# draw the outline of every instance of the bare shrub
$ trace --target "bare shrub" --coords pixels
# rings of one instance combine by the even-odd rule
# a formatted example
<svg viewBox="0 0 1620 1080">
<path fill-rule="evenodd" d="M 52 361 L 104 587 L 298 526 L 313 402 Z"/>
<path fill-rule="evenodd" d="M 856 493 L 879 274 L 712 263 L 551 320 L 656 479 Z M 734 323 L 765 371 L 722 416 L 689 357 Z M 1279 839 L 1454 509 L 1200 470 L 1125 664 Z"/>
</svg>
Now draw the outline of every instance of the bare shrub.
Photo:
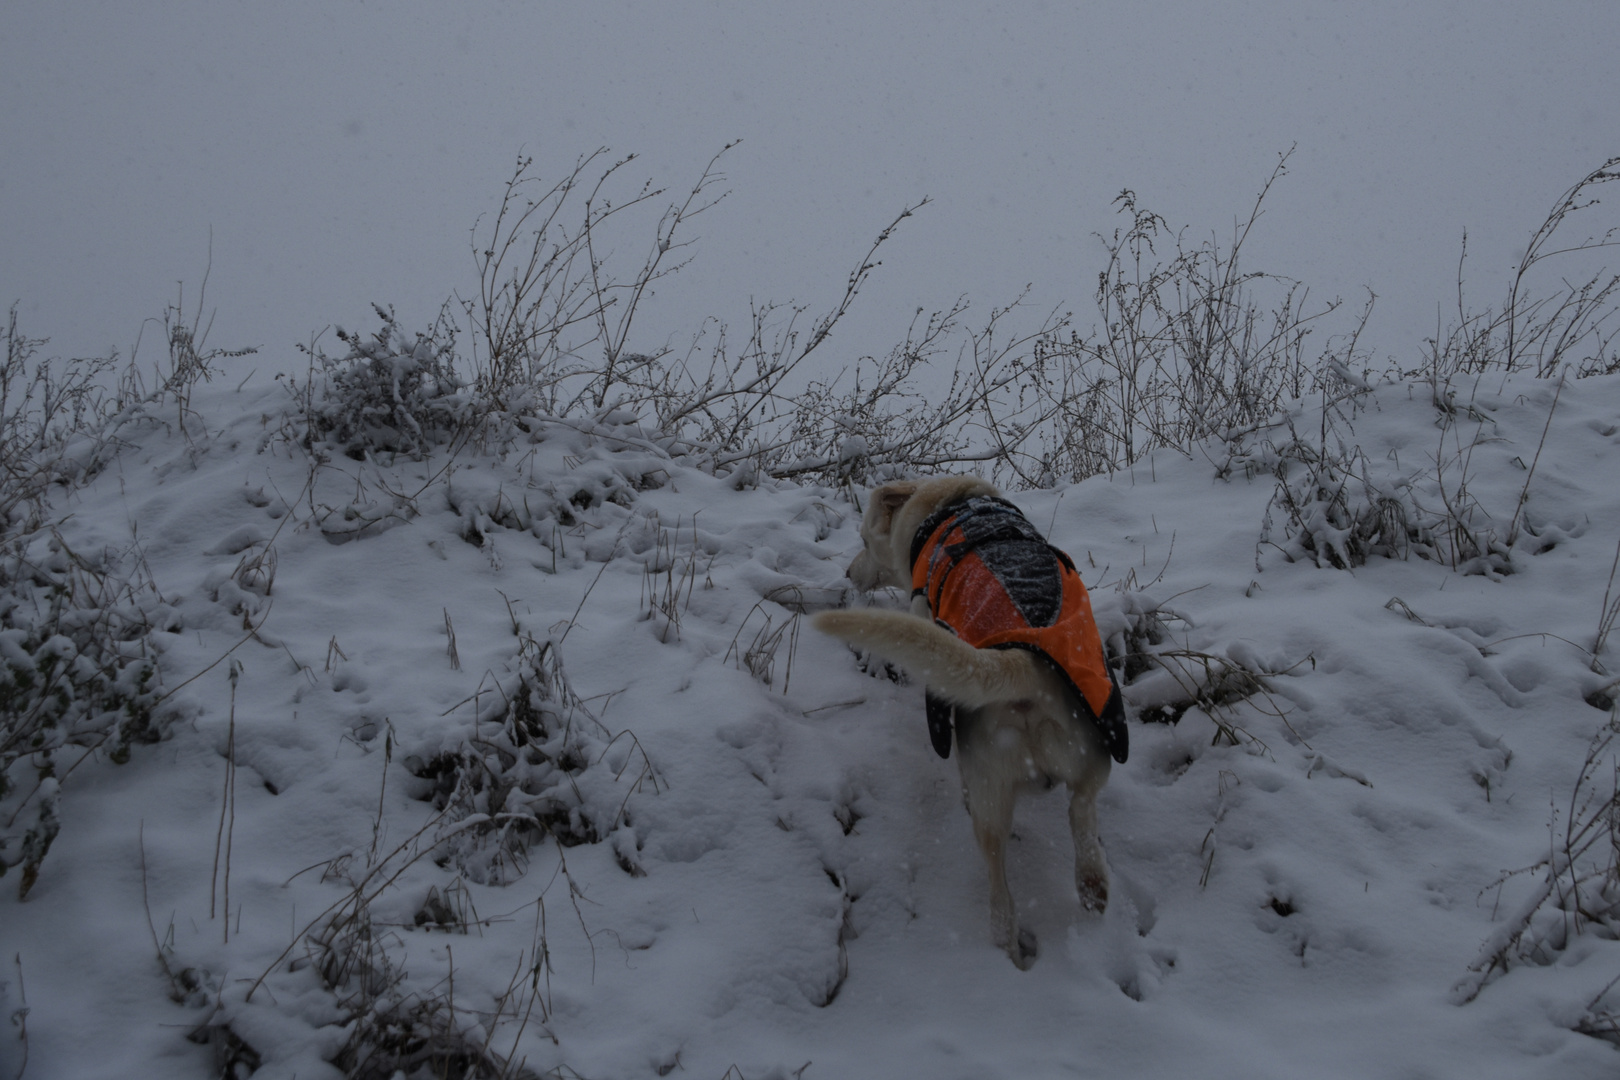
<svg viewBox="0 0 1620 1080">
<path fill-rule="evenodd" d="M 373 450 L 420 454 L 436 431 L 444 443 L 475 427 L 485 446 L 509 446 L 553 424 L 656 451 L 745 484 L 767 477 L 833 484 L 872 483 L 914 472 L 977 466 L 1009 486 L 1046 486 L 1124 467 L 1160 446 L 1188 453 L 1203 439 L 1234 437 L 1268 421 L 1286 400 L 1319 387 L 1328 368 L 1346 373 L 1365 362 L 1356 342 L 1368 315 L 1311 356 L 1306 341 L 1339 301 L 1311 308 L 1298 281 L 1243 268 L 1240 255 L 1273 185 L 1287 170 L 1284 153 L 1231 242 L 1190 245 L 1126 191 L 1118 202 L 1131 223 L 1105 241 L 1110 256 L 1095 293 L 1098 326 L 1082 333 L 1064 311 L 1032 317 L 1019 299 L 969 323 L 965 301 L 916 314 L 904 340 L 885 354 L 862 355 L 823 375 L 812 367 L 880 263 L 880 250 L 928 199 L 906 206 L 876 237 L 851 271 L 835 304 L 814 318 L 808 305 L 755 303 L 744 333 L 707 321 L 683 351 L 638 345 L 637 316 L 652 286 L 683 269 L 692 221 L 724 199 L 718 165 L 731 143 L 651 225 L 644 257 L 621 272 L 615 257 L 641 211 L 665 196 L 664 188 L 622 182 L 633 156 L 605 163 L 605 150 L 583 157 L 560 180 L 547 184 L 520 158 L 493 216 L 474 227 L 475 294 L 457 300 L 472 354 L 459 355 L 448 308 L 431 331 L 409 338 L 383 308 L 384 329 L 367 343 L 345 335 L 351 353 L 337 361 L 318 357 L 324 371 L 301 390 L 311 432 L 338 440 L 352 457 Z M 1156 247 L 1172 241 L 1176 252 L 1161 262 Z"/>
<path fill-rule="evenodd" d="M 1272 694 L 1269 679 L 1289 671 L 1268 671 L 1243 647 L 1234 647 L 1225 655 L 1193 647 L 1184 631 L 1178 641 L 1171 624 L 1190 630 L 1193 624 L 1188 616 L 1156 600 L 1127 581 L 1120 583 L 1116 621 L 1123 620 L 1123 627 L 1110 633 L 1107 642 L 1111 665 L 1119 675 L 1124 696 L 1139 721 L 1177 725 L 1195 708 L 1214 723 L 1213 744 L 1250 745 L 1267 754 L 1269 747 L 1240 722 L 1237 707 L 1243 703 L 1288 725 L 1286 710 Z"/>
<path fill-rule="evenodd" d="M 625 389 L 616 402 L 639 417 L 657 444 L 708 471 L 733 474 L 740 483 L 759 477 L 806 479 L 825 483 L 864 482 L 908 470 L 938 468 L 995 459 L 996 450 L 974 444 L 968 428 L 982 427 L 984 381 L 968 370 L 961 355 L 943 386 L 934 364 L 961 332 L 962 304 L 914 319 L 905 340 L 881 360 L 867 356 L 823 379 L 808 377 L 810 359 L 825 345 L 880 262 L 877 255 L 903 222 L 928 202 L 924 199 L 904 209 L 876 238 L 848 277 L 837 304 L 805 325 L 808 306 L 754 305 L 746 337 L 738 344 L 724 324 L 706 326 L 682 357 L 653 358 L 623 370 Z M 986 347 L 992 329 L 957 346 L 963 350 Z M 991 329 L 1006 315 L 1005 310 L 991 313 Z"/>
<path fill-rule="evenodd" d="M 566 426 L 606 440 L 641 446 L 744 482 L 760 476 L 862 481 L 903 469 L 993 460 L 1002 449 L 970 445 L 969 429 L 995 430 L 980 417 L 991 394 L 1011 381 L 999 372 L 1017 345 L 996 339 L 1009 308 L 993 312 L 983 333 L 966 335 L 948 391 L 941 397 L 930 384 L 934 366 L 960 332 L 961 303 L 914 323 L 905 341 L 882 359 L 864 357 L 827 379 L 813 378 L 810 366 L 879 265 L 878 251 L 927 199 L 907 207 L 874 239 L 830 309 L 812 319 L 808 305 L 754 304 L 745 335 L 735 335 L 724 323 L 706 322 L 681 355 L 662 345 L 646 352 L 632 349 L 638 313 L 652 286 L 686 266 L 689 223 L 724 198 L 718 164 L 732 143 L 714 157 L 696 183 L 653 222 L 646 255 L 625 272 L 615 257 L 637 210 L 666 194 L 649 182 L 616 196 L 631 156 L 602 165 L 604 150 L 582 157 L 564 178 L 548 185 L 520 158 L 494 215 L 474 227 L 475 294 L 455 301 L 465 326 L 458 326 L 448 305 L 429 331 L 407 336 L 390 308 L 375 307 L 384 325 L 370 340 L 339 331 L 350 351 L 335 360 L 311 346 L 307 381 L 289 383 L 305 422 L 298 442 L 332 439 L 351 457 L 402 452 L 418 457 L 436 445 L 501 447 L 532 439 L 548 425 Z M 458 330 L 471 342 L 470 355 L 456 351 Z"/>
<path fill-rule="evenodd" d="M 973 382 L 958 363 L 946 386 L 925 392 L 921 384 L 958 335 L 966 304 L 927 314 L 919 308 L 903 342 L 882 358 L 863 357 L 825 379 L 813 379 L 791 396 L 779 390 L 791 368 L 782 362 L 781 341 L 772 346 L 765 370 L 780 369 L 770 385 L 759 384 L 771 396 L 757 403 L 726 389 L 727 382 L 736 386 L 743 367 L 733 362 L 726 366 L 724 382 L 714 376 L 724 358 L 718 347 L 709 371 L 709 401 L 694 400 L 686 416 L 698 421 L 697 433 L 715 436 L 716 464 L 725 468 L 744 461 L 765 475 L 837 485 L 877 483 L 908 472 L 991 459 L 995 453 L 971 446 L 970 428 L 980 407 Z M 766 327 L 759 323 L 746 352 L 760 353 Z"/>
<path fill-rule="evenodd" d="M 189 409 L 192 390 L 198 381 L 210 381 L 218 371 L 217 362 L 222 359 L 243 357 L 257 353 L 256 346 L 239 349 L 209 348 L 206 343 L 213 319 L 205 326 L 201 321 L 203 296 L 199 296 L 198 307 L 188 324 L 185 316 L 183 292 L 177 303 L 166 308 L 163 317 L 164 334 L 167 345 L 168 370 L 160 373 L 159 388 L 153 397 L 167 397 L 174 402 L 182 418 Z M 207 287 L 205 275 L 203 290 Z"/>
<path fill-rule="evenodd" d="M 721 148 L 680 203 L 670 203 L 655 224 L 645 257 L 627 281 L 618 278 L 607 257 L 612 241 L 605 233 L 616 217 L 666 194 L 649 181 L 616 200 L 612 197 L 617 175 L 636 158 L 633 154 L 591 171 L 608 152 L 601 148 L 579 159 L 569 174 L 549 185 L 532 171 L 533 158 L 520 158 L 487 230 L 481 220 L 473 229 L 473 257 L 479 280 L 475 297 L 461 302 L 483 351 L 473 356 L 476 389 L 496 407 L 509 412 L 536 411 L 559 415 L 602 410 L 616 385 L 636 380 L 641 370 L 658 362 L 663 352 L 649 355 L 626 351 L 638 308 L 655 283 L 686 265 L 679 253 L 689 244 L 682 227 L 726 197 L 711 190 L 724 180 L 716 165 L 736 142 Z M 572 196 L 588 189 L 575 225 Z"/>
<path fill-rule="evenodd" d="M 1616 731 L 1612 720 L 1591 739 L 1566 805 L 1556 809 L 1547 855 L 1528 866 L 1505 874 L 1490 887 L 1499 888 L 1511 879 L 1527 876 L 1536 880 L 1529 894 L 1483 943 L 1478 955 L 1451 993 L 1457 1004 L 1472 1001 L 1492 979 L 1521 964 L 1548 965 L 1556 962 L 1577 936 L 1587 933 L 1609 939 L 1620 937 L 1620 775 L 1611 752 Z M 1620 1003 L 1610 995 L 1614 982 L 1589 1003 L 1579 1026 L 1590 1033 L 1608 1036 L 1620 1031 Z"/>
<path fill-rule="evenodd" d="M 0 364 L 0 535 L 11 537 L 43 527 L 50 513 L 45 499 L 52 487 L 76 484 L 95 474 L 105 461 L 106 447 L 101 429 L 112 410 L 106 393 L 105 376 L 117 366 L 117 358 L 83 358 L 66 361 L 38 358 L 38 351 L 48 340 L 29 338 L 19 331 L 15 304 L 7 316 L 4 360 Z"/>
<path fill-rule="evenodd" d="M 1041 334 L 1030 357 L 1016 360 L 1018 398 L 1015 424 L 1033 431 L 1032 448 L 1011 450 L 997 465 L 1021 485 L 1044 486 L 1123 468 L 1162 446 L 1188 453 L 1203 439 L 1223 439 L 1270 419 L 1285 401 L 1317 389 L 1330 364 L 1348 370 L 1364 362 L 1356 342 L 1372 308 L 1372 297 L 1349 335 L 1330 339 L 1320 357 L 1307 354 L 1307 341 L 1319 322 L 1339 309 L 1338 299 L 1313 307 L 1301 282 L 1242 266 L 1243 247 L 1260 218 L 1270 189 L 1285 173 L 1290 152 L 1283 154 L 1227 246 L 1212 238 L 1193 246 L 1127 189 L 1114 201 L 1130 223 L 1103 240 L 1109 257 L 1094 294 L 1099 324 L 1087 333 L 1067 326 Z M 1158 248 L 1173 243 L 1174 253 L 1161 258 Z"/>
<path fill-rule="evenodd" d="M 1458 265 L 1456 320 L 1440 338 L 1429 340 L 1430 352 L 1426 366 L 1409 374 L 1426 374 L 1437 387 L 1458 374 L 1475 374 L 1490 370 L 1529 371 L 1541 377 L 1550 377 L 1569 367 L 1578 375 L 1620 372 L 1620 352 L 1616 352 L 1616 306 L 1620 276 L 1595 263 L 1597 252 L 1616 246 L 1620 225 L 1578 238 L 1566 238 L 1571 221 L 1589 218 L 1588 211 L 1600 204 L 1595 190 L 1620 177 L 1620 157 L 1611 158 L 1590 172 L 1560 195 L 1526 244 L 1501 305 L 1474 312 L 1465 305 L 1463 276 L 1468 243 L 1465 233 Z M 1554 265 L 1561 269 L 1550 284 L 1542 284 Z"/>
</svg>

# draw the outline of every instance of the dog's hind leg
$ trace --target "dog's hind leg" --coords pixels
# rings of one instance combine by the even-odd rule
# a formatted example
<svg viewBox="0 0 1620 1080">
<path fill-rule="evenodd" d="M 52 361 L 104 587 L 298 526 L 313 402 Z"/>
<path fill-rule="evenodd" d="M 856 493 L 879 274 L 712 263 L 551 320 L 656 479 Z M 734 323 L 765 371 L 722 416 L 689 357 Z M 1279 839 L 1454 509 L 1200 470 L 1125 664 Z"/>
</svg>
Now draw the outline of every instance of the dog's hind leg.
<svg viewBox="0 0 1620 1080">
<path fill-rule="evenodd" d="M 1108 769 L 1104 767 L 1089 770 L 1077 784 L 1071 785 L 1069 814 L 1075 849 L 1075 879 L 1081 906 L 1098 914 L 1104 911 L 1108 902 L 1109 882 L 1107 864 L 1097 833 L 1096 797 L 1108 775 Z"/>
<path fill-rule="evenodd" d="M 972 816 L 975 836 L 985 860 L 989 877 L 991 917 L 994 940 L 1020 970 L 1027 970 L 1034 961 L 1038 947 L 1034 933 L 1019 929 L 1016 908 L 1007 882 L 1006 867 L 1006 848 L 1010 833 L 1012 802 L 1006 799 L 1005 812 L 993 820 L 985 820 L 975 811 Z"/>
<path fill-rule="evenodd" d="M 1019 928 L 1016 909 L 1008 884 L 1006 862 L 1016 796 L 1017 765 L 1004 759 L 1006 748 L 995 745 L 994 727 L 985 723 L 980 715 L 958 713 L 958 746 L 964 794 L 976 838 L 988 871 L 991 917 L 994 941 L 1021 970 L 1027 970 L 1036 957 L 1037 943 L 1034 934 Z"/>
</svg>

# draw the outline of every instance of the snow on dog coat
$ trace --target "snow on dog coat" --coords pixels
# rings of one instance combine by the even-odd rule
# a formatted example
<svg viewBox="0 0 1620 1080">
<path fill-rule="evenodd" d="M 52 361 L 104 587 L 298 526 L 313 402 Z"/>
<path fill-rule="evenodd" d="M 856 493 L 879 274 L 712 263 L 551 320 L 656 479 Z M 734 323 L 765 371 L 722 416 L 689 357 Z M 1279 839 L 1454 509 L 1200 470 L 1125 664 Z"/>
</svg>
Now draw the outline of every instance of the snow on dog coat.
<svg viewBox="0 0 1620 1080">
<path fill-rule="evenodd" d="M 940 508 L 919 527 L 911 548 L 913 596 L 924 596 L 935 622 L 976 648 L 1023 648 L 1042 656 L 1066 676 L 1085 705 L 1107 751 L 1121 764 L 1128 754 L 1128 736 L 1120 694 L 1109 669 L 1085 588 L 1069 556 L 1048 543 L 1014 505 L 994 496 L 975 496 Z M 929 695 L 927 705 L 932 744 L 941 757 L 949 757 L 952 734 L 952 706 Z"/>
</svg>

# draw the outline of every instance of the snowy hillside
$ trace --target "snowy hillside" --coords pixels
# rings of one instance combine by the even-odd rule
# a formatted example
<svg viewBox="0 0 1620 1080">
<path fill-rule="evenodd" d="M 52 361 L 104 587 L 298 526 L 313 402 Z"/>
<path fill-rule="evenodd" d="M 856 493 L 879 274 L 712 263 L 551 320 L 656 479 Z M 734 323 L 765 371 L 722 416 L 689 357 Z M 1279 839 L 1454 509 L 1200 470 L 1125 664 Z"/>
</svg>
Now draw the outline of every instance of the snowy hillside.
<svg viewBox="0 0 1620 1080">
<path fill-rule="evenodd" d="M 40 759 L 19 758 L 0 818 L 9 872 L 0 891 L 0 1005 L 16 1024 L 0 1035 L 0 1077 L 53 1078 L 375 1076 L 746 1077 L 1608 1077 L 1620 965 L 1612 840 L 1570 844 L 1570 818 L 1610 828 L 1613 753 L 1605 746 L 1576 794 L 1591 741 L 1613 721 L 1615 651 L 1592 652 L 1620 591 L 1620 377 L 1407 381 L 1296 408 L 1288 421 L 1065 487 L 1010 494 L 1078 562 L 1129 682 L 1132 751 L 1099 800 L 1113 899 L 1100 919 L 1077 908 L 1063 798 L 1055 794 L 1020 804 L 1012 864 L 1013 892 L 1043 948 L 1028 973 L 991 945 L 984 874 L 950 763 L 930 751 L 920 689 L 809 630 L 803 613 L 860 599 L 843 579 L 860 520 L 847 492 L 702 472 L 661 452 L 634 429 L 537 424 L 514 440 L 361 460 L 299 446 L 296 398 L 243 369 L 174 404 L 125 413 L 102 471 L 53 499 L 60 525 L 28 536 L 11 580 L 121 575 L 157 649 L 156 740 L 132 730 L 125 755 L 63 745 L 39 784 Z M 22 835 L 49 805 L 61 826 L 20 901 Z M 1324 488 L 1289 431 L 1357 465 L 1347 488 Z M 12 590 L 8 627 L 27 621 Z"/>
</svg>

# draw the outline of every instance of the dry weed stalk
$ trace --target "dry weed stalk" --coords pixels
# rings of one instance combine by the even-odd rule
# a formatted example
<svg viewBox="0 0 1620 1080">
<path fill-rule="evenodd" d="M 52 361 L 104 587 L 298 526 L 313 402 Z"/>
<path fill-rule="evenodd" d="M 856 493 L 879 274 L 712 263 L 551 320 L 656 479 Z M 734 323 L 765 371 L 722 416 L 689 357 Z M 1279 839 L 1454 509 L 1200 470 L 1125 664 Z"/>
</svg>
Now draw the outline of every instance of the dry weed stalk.
<svg viewBox="0 0 1620 1080">
<path fill-rule="evenodd" d="M 684 557 L 677 554 L 680 541 L 681 522 L 679 518 L 674 530 L 666 530 L 659 524 L 655 512 L 650 523 L 656 531 L 655 547 L 644 567 L 641 600 L 646 618 L 659 620 L 659 640 L 663 643 L 680 639 L 682 615 L 689 607 L 698 576 L 698 555 L 700 550 L 695 513 L 691 526 L 691 544 Z M 712 568 L 714 556 L 708 561 Z"/>
<path fill-rule="evenodd" d="M 1617 541 L 1616 552 L 1607 581 L 1600 608 L 1597 631 L 1590 651 L 1591 657 L 1591 670 L 1598 675 L 1607 674 L 1599 659 L 1600 655 L 1605 649 L 1608 638 L 1620 616 L 1620 595 L 1614 595 L 1614 585 L 1617 571 L 1620 571 L 1620 541 Z"/>
<path fill-rule="evenodd" d="M 1506 873 L 1489 887 L 1500 889 L 1509 879 L 1540 874 L 1540 878 L 1510 916 L 1490 934 L 1464 976 L 1452 988 L 1452 1000 L 1459 1004 L 1474 1000 L 1493 977 L 1518 963 L 1551 964 L 1576 936 L 1594 929 L 1611 938 L 1620 936 L 1620 772 L 1610 752 L 1617 731 L 1612 718 L 1590 741 L 1567 804 L 1550 825 L 1549 854 L 1526 867 Z M 1620 1007 L 1611 1006 L 1600 1015 L 1594 1013 L 1586 1019 L 1610 1029 L 1620 1020 Z M 1561 833 L 1556 824 L 1559 816 L 1564 820 Z"/>
<path fill-rule="evenodd" d="M 790 684 L 793 661 L 799 634 L 800 614 L 791 612 L 779 623 L 763 606 L 767 601 L 762 599 L 756 603 L 745 616 L 724 657 L 724 661 L 729 662 L 735 655 L 737 665 L 749 671 L 752 676 L 773 689 L 777 654 L 785 640 L 788 646 L 782 693 L 786 693 Z M 756 612 L 762 616 L 762 622 L 747 647 L 741 644 L 743 635 Z"/>
</svg>

